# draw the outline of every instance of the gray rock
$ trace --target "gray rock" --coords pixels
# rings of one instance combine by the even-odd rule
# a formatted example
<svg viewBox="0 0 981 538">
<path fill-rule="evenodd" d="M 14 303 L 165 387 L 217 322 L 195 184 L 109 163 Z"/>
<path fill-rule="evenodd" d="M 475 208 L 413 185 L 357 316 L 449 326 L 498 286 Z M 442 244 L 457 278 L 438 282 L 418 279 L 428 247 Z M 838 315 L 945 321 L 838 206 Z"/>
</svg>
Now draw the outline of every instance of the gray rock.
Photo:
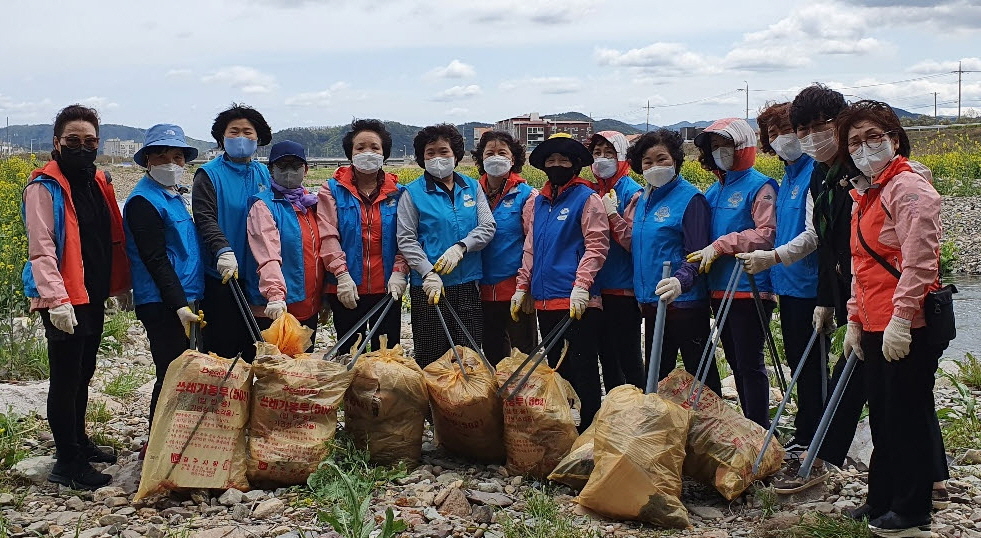
<svg viewBox="0 0 981 538">
<path fill-rule="evenodd" d="M 512 505 L 514 501 L 506 495 L 501 493 L 491 493 L 480 491 L 467 490 L 466 497 L 470 500 L 477 503 L 497 507 L 506 507 Z"/>
<path fill-rule="evenodd" d="M 115 511 L 114 514 L 125 516 L 130 516 L 136 513 L 136 508 L 128 506 Z"/>
<path fill-rule="evenodd" d="M 93 501 L 97 503 L 104 502 L 106 499 L 114 497 L 125 497 L 127 494 L 122 489 L 115 486 L 106 486 L 96 490 L 93 494 Z"/>
<path fill-rule="evenodd" d="M 962 465 L 970 465 L 981 464 L 981 449 L 968 449 L 965 453 L 961 459 Z"/>
<path fill-rule="evenodd" d="M 279 514 L 285 509 L 285 505 L 283 501 L 276 498 L 261 501 L 255 508 L 252 513 L 252 517 L 259 519 L 264 519 Z"/>
<path fill-rule="evenodd" d="M 48 532 L 50 525 L 48 521 L 42 520 L 33 523 L 26 528 L 27 533 L 36 533 L 42 535 Z"/>
<path fill-rule="evenodd" d="M 49 380 L 34 383 L 14 384 L 0 384 L 0 409 L 6 414 L 9 407 L 10 413 L 22 416 L 26 416 L 35 413 L 46 419 L 46 403 L 49 390 Z"/>
<path fill-rule="evenodd" d="M 260 490 L 251 490 L 243 494 L 243 501 L 249 503 L 253 503 L 265 499 L 266 495 L 264 491 Z"/>
<path fill-rule="evenodd" d="M 425 508 L 423 512 L 423 516 L 429 521 L 441 520 L 446 519 L 440 515 L 439 511 L 434 507 L 430 506 L 430 507 Z"/>
<path fill-rule="evenodd" d="M 0 493 L 0 506 L 11 505 L 15 503 L 15 498 L 12 494 L 8 493 Z"/>
<path fill-rule="evenodd" d="M 856 464 L 856 468 L 860 471 L 867 471 L 870 465 L 873 446 L 870 426 L 868 417 L 859 423 L 854 437 L 847 454 Z"/>
<path fill-rule="evenodd" d="M 120 490 L 126 495 L 134 494 L 138 490 L 141 477 L 143 462 L 136 458 L 135 460 L 119 466 L 112 466 L 118 468 L 111 471 L 108 468 L 105 472 L 113 476 L 113 480 L 112 485 Z"/>
<path fill-rule="evenodd" d="M 471 515 L 471 506 L 466 496 L 462 490 L 458 488 L 452 488 L 446 496 L 439 508 L 439 513 L 449 516 L 467 517 Z"/>
<path fill-rule="evenodd" d="M 99 525 L 103 526 L 120 525 L 127 523 L 128 519 L 126 516 L 117 514 L 109 514 L 99 518 Z"/>
<path fill-rule="evenodd" d="M 166 518 L 170 518 L 173 516 L 179 516 L 185 519 L 188 519 L 193 516 L 192 512 L 186 508 L 182 507 L 170 507 L 160 512 L 160 516 Z"/>
<path fill-rule="evenodd" d="M 231 506 L 242 503 L 245 495 L 240 490 L 232 488 L 227 490 L 219 497 L 218 502 L 225 506 Z"/>
<path fill-rule="evenodd" d="M 106 533 L 111 527 L 97 527 L 95 528 L 86 530 L 81 532 L 78 536 L 78 538 L 96 538 Z"/>
<path fill-rule="evenodd" d="M 43 485 L 47 483 L 47 478 L 56 462 L 52 456 L 36 456 L 38 457 L 27 458 L 14 465 L 10 470 L 11 476 L 29 481 L 36 485 Z"/>
<path fill-rule="evenodd" d="M 462 477 L 458 473 L 452 472 L 444 472 L 438 476 L 436 480 L 438 484 L 450 484 L 458 480 L 462 480 Z"/>
<path fill-rule="evenodd" d="M 191 534 L 189 538 L 248 538 L 256 535 L 250 535 L 250 533 L 243 528 L 231 526 L 221 526 L 208 529 L 199 530 Z"/>
<path fill-rule="evenodd" d="M 231 518 L 238 522 L 243 522 L 250 516 L 251 512 L 249 505 L 244 504 L 239 504 L 232 507 L 231 512 Z"/>
<path fill-rule="evenodd" d="M 126 497 L 119 497 L 110 497 L 105 499 L 104 503 L 106 507 L 113 508 L 127 505 L 128 501 Z"/>
<path fill-rule="evenodd" d="M 477 490 L 487 493 L 499 493 L 503 490 L 501 484 L 494 482 L 482 482 L 477 484 Z"/>
<path fill-rule="evenodd" d="M 44 517 L 48 521 L 59 526 L 66 527 L 74 527 L 80 519 L 84 519 L 85 515 L 82 511 L 65 511 L 63 512 L 53 512 Z"/>
<path fill-rule="evenodd" d="M 472 509 L 472 517 L 475 523 L 482 524 L 488 524 L 492 522 L 494 513 L 493 508 L 485 505 L 475 505 Z"/>
<path fill-rule="evenodd" d="M 77 496 L 73 496 L 66 501 L 66 507 L 71 510 L 77 511 L 81 511 L 85 509 L 86 505 L 84 501 Z"/>
<path fill-rule="evenodd" d="M 689 512 L 703 519 L 719 519 L 724 517 L 723 512 L 717 508 L 708 506 L 688 506 Z"/>
</svg>

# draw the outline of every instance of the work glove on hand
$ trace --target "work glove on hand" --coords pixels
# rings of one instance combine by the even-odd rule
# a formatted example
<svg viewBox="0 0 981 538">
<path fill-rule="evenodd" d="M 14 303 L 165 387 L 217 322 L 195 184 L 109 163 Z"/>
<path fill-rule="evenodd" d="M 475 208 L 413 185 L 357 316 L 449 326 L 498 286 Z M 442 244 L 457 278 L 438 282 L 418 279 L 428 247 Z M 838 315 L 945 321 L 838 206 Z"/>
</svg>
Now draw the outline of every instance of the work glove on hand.
<svg viewBox="0 0 981 538">
<path fill-rule="evenodd" d="M 276 320 L 287 312 L 287 306 L 285 301 L 271 301 L 267 303 L 264 312 L 265 316 L 273 320 Z"/>
<path fill-rule="evenodd" d="M 664 300 L 666 304 L 670 303 L 682 294 L 682 286 L 680 280 L 676 277 L 669 277 L 659 281 L 656 287 L 655 292 L 658 296 L 660 300 Z"/>
<path fill-rule="evenodd" d="M 686 258 L 686 262 L 699 262 L 699 273 L 708 273 L 713 263 L 719 256 L 719 253 L 711 244 L 700 250 L 689 254 Z"/>
<path fill-rule="evenodd" d="M 570 296 L 570 317 L 577 319 L 581 319 L 587 308 L 590 297 L 589 291 L 583 288 L 577 286 L 572 289 Z"/>
<path fill-rule="evenodd" d="M 887 361 L 892 361 L 901 359 L 905 357 L 909 354 L 912 337 L 911 336 L 911 321 L 896 317 L 892 317 L 883 334 L 883 341 L 882 350 L 884 357 Z"/>
<path fill-rule="evenodd" d="M 518 313 L 523 310 L 523 304 L 525 301 L 526 291 L 522 290 L 516 290 L 511 299 L 510 304 L 510 312 L 512 320 L 516 322 L 518 321 Z"/>
<path fill-rule="evenodd" d="M 51 308 L 48 311 L 52 325 L 56 328 L 68 334 L 74 334 L 74 329 L 78 324 L 73 306 L 69 303 L 65 303 Z"/>
<path fill-rule="evenodd" d="M 618 210 L 619 202 L 616 192 L 613 190 L 611 190 L 601 198 L 604 205 L 605 210 L 608 217 L 618 214 Z"/>
<path fill-rule="evenodd" d="M 134 302 L 132 289 L 117 295 L 114 297 L 118 308 L 121 311 L 133 311 L 134 307 Z"/>
<path fill-rule="evenodd" d="M 216 266 L 217 271 L 221 275 L 223 284 L 228 282 L 229 279 L 234 278 L 238 279 L 238 263 L 234 253 L 230 251 L 228 251 L 219 255 Z"/>
<path fill-rule="evenodd" d="M 349 273 L 346 271 L 336 275 L 337 282 L 337 291 L 338 299 L 346 309 L 356 309 L 359 296 L 356 285 Z"/>
<path fill-rule="evenodd" d="M 814 329 L 821 333 L 829 334 L 833 332 L 835 328 L 834 311 L 833 307 L 816 306 L 813 312 L 812 319 L 812 325 Z"/>
<path fill-rule="evenodd" d="M 389 292 L 397 303 L 401 303 L 401 301 L 407 286 L 407 282 L 406 275 L 398 271 L 393 271 L 388 281 L 387 291 Z"/>
<path fill-rule="evenodd" d="M 864 360 L 864 353 L 861 347 L 861 342 L 863 329 L 861 324 L 854 322 L 848 322 L 843 345 L 844 349 L 843 349 L 846 359 L 850 356 L 852 351 L 854 350 L 859 359 Z"/>
<path fill-rule="evenodd" d="M 521 309 L 523 313 L 530 315 L 535 314 L 536 311 L 535 306 L 535 302 L 531 294 L 525 294 Z"/>
<path fill-rule="evenodd" d="M 424 275 L 422 287 L 424 292 L 428 298 L 428 303 L 437 305 L 443 292 L 443 283 L 440 277 L 434 270 Z"/>
<path fill-rule="evenodd" d="M 196 315 L 189 306 L 179 308 L 176 312 L 184 328 L 185 336 L 190 337 L 190 327 L 192 323 L 200 323 L 202 328 L 206 324 L 204 321 L 203 311 L 199 311 Z"/>
<path fill-rule="evenodd" d="M 757 274 L 777 264 L 776 253 L 774 250 L 757 250 L 747 253 L 738 253 L 734 256 L 741 260 L 747 273 L 753 275 Z"/>
<path fill-rule="evenodd" d="M 446 275 L 452 272 L 463 258 L 466 252 L 466 248 L 459 244 L 455 244 L 446 250 L 442 256 L 437 261 L 434 266 L 434 270 L 439 274 Z"/>
</svg>

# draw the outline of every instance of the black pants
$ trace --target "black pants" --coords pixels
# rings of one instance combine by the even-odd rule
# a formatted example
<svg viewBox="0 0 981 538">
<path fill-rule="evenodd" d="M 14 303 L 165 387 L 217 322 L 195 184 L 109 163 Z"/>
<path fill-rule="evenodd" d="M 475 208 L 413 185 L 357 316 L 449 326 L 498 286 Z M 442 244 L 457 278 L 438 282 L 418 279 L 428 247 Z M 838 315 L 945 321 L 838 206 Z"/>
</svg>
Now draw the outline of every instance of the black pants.
<svg viewBox="0 0 981 538">
<path fill-rule="evenodd" d="M 569 342 L 568 352 L 557 371 L 572 385 L 581 401 L 581 423 L 579 428 L 581 434 L 591 423 L 600 406 L 601 398 L 600 376 L 598 358 L 598 315 L 601 311 L 596 308 L 587 308 L 581 319 L 573 321 L 562 337 Z M 548 334 L 554 327 L 569 317 L 568 309 L 561 310 L 537 310 L 538 320 L 542 334 Z M 548 355 L 549 365 L 554 368 L 560 359 L 563 345 L 559 343 L 552 348 Z"/>
<path fill-rule="evenodd" d="M 167 370 L 170 364 L 186 350 L 190 347 L 189 341 L 184 331 L 183 325 L 175 311 L 171 311 L 161 303 L 149 303 L 151 304 L 138 305 L 135 309 L 137 317 L 142 323 L 146 331 L 150 350 L 155 367 L 156 377 L 151 396 L 149 420 L 151 429 L 156 407 Z"/>
<path fill-rule="evenodd" d="M 387 346 L 391 348 L 400 343 L 401 329 L 401 304 L 393 304 L 384 318 L 379 321 L 380 311 L 374 314 L 367 323 L 362 324 L 356 333 L 342 345 L 339 354 L 347 353 L 350 348 L 358 341 L 358 334 L 363 339 L 367 332 L 377 324 L 381 324 L 371 340 L 371 350 L 378 350 L 381 346 L 381 336 L 385 334 L 387 341 Z M 379 302 L 390 296 L 386 293 L 365 295 L 361 296 L 355 309 L 349 309 L 340 302 L 336 294 L 326 294 L 327 301 L 333 313 L 334 324 L 338 339 L 350 330 Z M 318 317 L 314 315 L 311 319 L 315 328 Z"/>
<path fill-rule="evenodd" d="M 415 360 L 423 368 L 438 359 L 450 349 L 450 344 L 436 312 L 436 305 L 428 305 L 428 299 L 421 286 L 410 286 L 411 319 Z M 479 290 L 476 282 L 469 282 L 444 288 L 445 295 L 440 300 L 443 315 L 455 345 L 469 346 L 468 342 L 460 328 L 446 309 L 446 305 L 454 308 L 466 327 L 478 344 L 482 346 L 483 330 L 483 318 Z"/>
<path fill-rule="evenodd" d="M 822 386 L 822 368 L 826 368 L 826 357 L 821 357 L 821 343 L 816 341 L 807 357 L 796 386 L 798 411 L 795 417 L 795 439 L 799 444 L 808 445 L 812 439 L 822 416 L 825 405 L 825 394 L 829 398 L 834 387 Z M 813 332 L 812 321 L 816 298 L 800 298 L 788 296 L 780 296 L 780 321 L 786 359 L 792 371 L 796 371 L 803 353 Z M 825 349 L 830 349 L 830 339 L 823 334 L 818 337 L 825 340 Z"/>
<path fill-rule="evenodd" d="M 483 327 L 483 350 L 485 355 L 492 364 L 496 364 L 504 358 L 510 356 L 512 348 L 516 348 L 525 354 L 529 353 L 538 344 L 537 321 L 536 315 L 519 312 L 517 323 L 511 318 L 509 301 L 482 301 Z"/>
<path fill-rule="evenodd" d="M 666 314 L 659 375 L 659 380 L 664 379 L 676 368 L 679 351 L 686 371 L 694 376 L 697 372 L 700 360 L 710 333 L 710 308 L 706 305 L 694 308 L 669 308 Z M 644 305 L 645 341 L 645 372 L 648 368 L 656 318 L 657 302 L 649 305 Z M 715 357 L 707 358 L 709 369 L 705 383 L 712 391 L 721 396 L 721 382 Z"/>
<path fill-rule="evenodd" d="M 255 342 L 232 294 L 231 284 L 222 284 L 221 280 L 206 275 L 204 297 L 200 307 L 204 312 L 206 324 L 202 331 L 203 351 L 215 353 L 221 357 L 231 359 L 240 353 L 246 362 L 251 362 L 255 357 Z"/>
<path fill-rule="evenodd" d="M 818 458 L 839 467 L 843 466 L 857 429 L 867 399 L 865 373 L 865 361 L 857 360 L 852 374 L 830 424 L 823 443 L 818 453 Z M 829 398 L 840 380 L 847 359 L 842 356 L 837 361 L 834 368 L 828 394 Z M 810 444 L 810 440 L 800 439 Z"/>
<path fill-rule="evenodd" d="M 734 376 L 740 403 L 745 417 L 755 422 L 765 429 L 769 429 L 769 380 L 764 361 L 764 334 L 754 301 L 752 298 L 734 299 L 721 332 L 721 341 L 726 357 Z M 764 318 L 768 323 L 775 304 L 771 301 L 763 301 L 764 309 Z M 718 321 L 720 300 L 713 299 L 712 304 Z"/>
<path fill-rule="evenodd" d="M 933 389 L 939 359 L 948 345 L 929 342 L 925 329 L 913 329 L 909 356 L 887 363 L 882 354 L 882 333 L 864 333 L 862 339 L 866 371 L 865 381 L 869 400 L 871 434 L 874 446 L 869 473 L 867 503 L 877 511 L 892 511 L 908 517 L 918 517 L 931 514 L 933 482 L 949 479 L 943 442 L 936 412 Z"/>
<path fill-rule="evenodd" d="M 602 297 L 603 307 L 602 311 L 597 312 L 599 320 L 599 352 L 605 390 L 608 394 L 613 388 L 628 383 L 643 389 L 647 383 L 644 375 L 643 358 L 641 346 L 641 313 L 635 297 L 604 294 Z"/>
</svg>

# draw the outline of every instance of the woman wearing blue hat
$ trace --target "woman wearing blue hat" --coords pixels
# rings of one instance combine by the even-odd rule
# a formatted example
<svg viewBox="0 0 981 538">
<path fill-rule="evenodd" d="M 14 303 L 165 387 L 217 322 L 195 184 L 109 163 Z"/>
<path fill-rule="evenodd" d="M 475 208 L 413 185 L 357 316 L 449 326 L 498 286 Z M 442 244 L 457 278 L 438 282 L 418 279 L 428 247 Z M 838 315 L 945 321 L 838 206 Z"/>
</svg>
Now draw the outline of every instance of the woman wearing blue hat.
<svg viewBox="0 0 981 538">
<path fill-rule="evenodd" d="M 170 363 L 189 347 L 188 335 L 191 323 L 201 323 L 203 316 L 193 305 L 203 297 L 204 273 L 197 234 L 182 192 L 187 192 L 187 188 L 179 185 L 184 176 L 186 162 L 197 158 L 198 150 L 186 143 L 182 129 L 178 125 L 158 124 L 147 130 L 144 146 L 134 155 L 134 162 L 148 170 L 127 199 L 123 211 L 127 251 L 130 262 L 136 316 L 145 327 L 156 372 L 150 405 L 151 424 L 164 377 Z"/>
<path fill-rule="evenodd" d="M 224 357 L 233 357 L 240 353 L 245 360 L 251 361 L 255 354 L 254 342 L 227 283 L 232 278 L 239 278 L 245 294 L 255 293 L 258 288 L 257 266 L 248 246 L 246 234 L 246 222 L 251 197 L 270 188 L 271 177 L 268 168 L 252 158 L 258 147 L 269 144 L 272 138 L 271 129 L 259 112 L 245 105 L 235 105 L 217 115 L 210 132 L 223 153 L 202 166 L 195 174 L 192 191 L 192 213 L 202 244 L 202 254 L 205 259 L 205 289 L 202 304 L 212 322 L 203 332 L 204 349 Z"/>
</svg>

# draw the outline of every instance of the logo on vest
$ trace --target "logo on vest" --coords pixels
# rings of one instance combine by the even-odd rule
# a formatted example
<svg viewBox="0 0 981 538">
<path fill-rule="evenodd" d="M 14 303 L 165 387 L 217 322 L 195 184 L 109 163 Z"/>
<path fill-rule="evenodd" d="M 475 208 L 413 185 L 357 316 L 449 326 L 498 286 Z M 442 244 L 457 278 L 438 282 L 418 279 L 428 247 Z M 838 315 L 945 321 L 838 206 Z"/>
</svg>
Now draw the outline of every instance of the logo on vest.
<svg viewBox="0 0 981 538">
<path fill-rule="evenodd" d="M 556 218 L 556 220 L 563 221 L 567 219 L 570 212 L 569 208 L 564 208 L 560 210 L 559 214 Z"/>
<path fill-rule="evenodd" d="M 509 198 L 502 201 L 502 206 L 506 208 L 510 208 L 513 207 L 514 203 L 515 200 L 513 198 Z"/>
<path fill-rule="evenodd" d="M 744 200 L 742 192 L 737 191 L 730 196 L 727 201 L 730 207 L 734 208 L 739 206 L 739 204 Z"/>
<path fill-rule="evenodd" d="M 791 199 L 792 199 L 796 200 L 800 191 L 800 186 L 796 185 L 791 192 Z"/>
<path fill-rule="evenodd" d="M 662 206 L 655 212 L 654 217 L 657 222 L 663 222 L 671 216 L 670 208 L 667 206 Z"/>
<path fill-rule="evenodd" d="M 476 203 L 471 194 L 467 193 L 463 194 L 464 203 L 464 207 L 473 207 Z"/>
</svg>

